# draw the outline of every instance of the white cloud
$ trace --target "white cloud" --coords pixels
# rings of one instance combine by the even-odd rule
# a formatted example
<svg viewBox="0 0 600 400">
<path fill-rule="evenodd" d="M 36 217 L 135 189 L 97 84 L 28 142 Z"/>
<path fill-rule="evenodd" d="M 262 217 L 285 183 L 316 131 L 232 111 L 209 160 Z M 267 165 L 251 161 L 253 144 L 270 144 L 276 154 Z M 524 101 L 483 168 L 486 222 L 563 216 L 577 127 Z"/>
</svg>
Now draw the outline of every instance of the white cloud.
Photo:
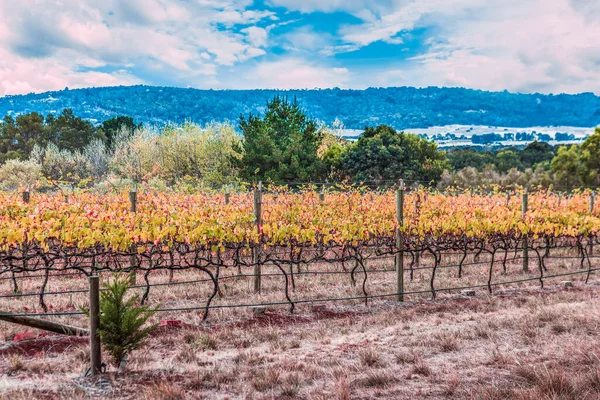
<svg viewBox="0 0 600 400">
<path fill-rule="evenodd" d="M 287 88 L 388 86 L 393 85 L 428 86 L 463 86 L 494 90 L 557 92 L 600 91 L 600 0 L 267 0 L 267 4 L 306 13 L 292 21 L 285 12 L 257 9 L 254 0 L 106 0 L 0 1 L 0 94 L 100 85 L 164 82 L 163 76 L 175 84 L 205 87 L 274 87 Z M 320 32 L 321 26 L 312 26 L 309 12 L 350 12 L 359 23 L 339 26 L 332 15 L 332 33 Z M 385 54 L 385 65 L 377 55 L 348 54 L 335 60 L 328 58 L 340 53 L 351 53 L 376 42 L 384 42 L 396 45 L 390 51 L 398 51 L 398 63 L 391 64 L 389 54 Z M 403 59 L 404 41 L 416 29 L 425 29 L 428 39 L 411 59 Z M 269 50 L 275 47 L 284 52 L 276 55 Z M 292 31 L 281 26 L 294 23 Z"/>
<path fill-rule="evenodd" d="M 347 83 L 351 75 L 347 68 L 334 68 L 322 66 L 308 62 L 304 60 L 295 58 L 290 58 L 268 62 L 262 62 L 245 74 L 243 78 L 239 78 L 231 83 L 236 88 L 255 88 L 304 89 L 336 87 L 347 87 Z"/>
<path fill-rule="evenodd" d="M 249 28 L 242 29 L 242 32 L 246 33 L 248 42 L 256 47 L 263 47 L 267 45 L 268 33 L 266 29 L 254 26 L 247 27 Z"/>
<path fill-rule="evenodd" d="M 600 27 L 590 15 L 600 16 L 600 2 L 593 0 L 443 0 L 413 1 L 391 3 L 389 12 L 381 15 L 363 13 L 364 23 L 342 27 L 340 34 L 344 44 L 332 47 L 332 52 L 352 51 L 377 41 L 395 42 L 399 34 L 423 27 L 432 27 L 435 33 L 421 54 L 377 74 L 374 81 L 367 81 L 362 76 L 353 86 L 375 85 L 386 86 L 430 86 L 463 86 L 482 89 L 533 92 L 573 92 L 592 91 L 600 94 Z"/>
<path fill-rule="evenodd" d="M 74 71 L 71 66 L 53 59 L 27 59 L 10 53 L 0 48 L 0 95 L 17 94 L 62 89 L 66 87 L 75 88 L 98 86 L 131 85 L 142 83 L 141 80 L 132 75 L 125 70 L 121 70 L 111 73 L 106 73 L 93 71 L 85 72 Z M 65 57 L 70 56 L 65 53 Z"/>
<path fill-rule="evenodd" d="M 506 89 L 527 92 L 572 92 L 593 91 L 600 93 L 600 35 L 600 26 L 588 20 L 586 14 L 572 7 L 568 0 L 531 0 L 524 2 L 517 0 L 504 0 L 478 10 L 477 18 L 462 18 L 442 33 L 446 40 L 437 40 L 429 51 L 414 60 L 423 75 L 429 79 L 431 84 L 474 87 L 495 90 Z"/>
<path fill-rule="evenodd" d="M 308 13 L 316 11 L 326 12 L 343 11 L 354 13 L 359 13 L 367 9 L 373 9 L 377 10 L 390 4 L 393 1 L 385 0 L 268 0 L 268 3 L 275 6 L 284 7 L 288 9 Z"/>
<path fill-rule="evenodd" d="M 40 6 L 36 0 L 23 0 L 18 2 L 0 2 L 0 49 L 6 56 L 0 62 L 2 68 L 0 94 L 13 93 L 20 88 L 35 90 L 60 89 L 65 86 L 75 87 L 87 81 L 110 84 L 142 81 L 132 76 L 141 68 L 147 71 L 159 71 L 175 80 L 197 81 L 199 76 L 216 76 L 218 65 L 231 66 L 265 54 L 264 47 L 268 41 L 268 31 L 252 25 L 239 34 L 237 24 L 247 25 L 266 19 L 270 21 L 276 19 L 272 12 L 246 9 L 252 2 L 244 0 L 215 0 L 188 2 L 173 0 L 97 0 L 86 2 L 75 0 L 61 0 L 60 4 Z M 111 69 L 130 69 L 127 74 L 88 71 L 100 67 Z M 49 77 L 49 73 L 57 73 L 57 79 L 48 79 L 42 86 L 36 76 Z M 16 69 L 17 62 L 28 74 L 23 74 Z M 206 81 L 216 82 L 211 78 Z"/>
<path fill-rule="evenodd" d="M 316 51 L 320 52 L 329 47 L 336 40 L 333 36 L 324 32 L 316 32 L 309 26 L 302 26 L 291 31 L 284 35 L 285 47 L 290 50 L 295 51 L 301 50 L 310 51 Z"/>
</svg>

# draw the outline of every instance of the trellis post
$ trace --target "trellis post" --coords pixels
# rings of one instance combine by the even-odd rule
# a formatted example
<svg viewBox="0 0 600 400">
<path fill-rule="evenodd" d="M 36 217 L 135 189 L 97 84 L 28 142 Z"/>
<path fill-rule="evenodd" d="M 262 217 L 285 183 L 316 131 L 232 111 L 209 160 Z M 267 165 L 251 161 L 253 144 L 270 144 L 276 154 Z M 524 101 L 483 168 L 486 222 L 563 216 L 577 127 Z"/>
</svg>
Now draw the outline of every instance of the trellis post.
<svg viewBox="0 0 600 400">
<path fill-rule="evenodd" d="M 420 205 L 421 203 L 420 194 L 418 191 L 418 186 L 419 185 L 415 184 L 416 195 L 415 202 L 415 217 L 421 216 L 420 215 Z M 420 260 L 421 252 L 417 250 L 415 253 L 414 264 L 417 269 L 420 267 Z"/>
<path fill-rule="evenodd" d="M 595 193 L 593 190 L 590 195 L 590 206 L 589 204 L 590 210 L 590 214 L 594 215 L 593 214 L 595 205 Z M 588 255 L 593 255 L 594 250 L 593 237 L 592 239 L 591 237 L 588 251 Z"/>
<path fill-rule="evenodd" d="M 228 185 L 225 195 L 225 204 L 228 205 L 230 204 L 231 189 Z"/>
<path fill-rule="evenodd" d="M 323 185 L 319 194 L 319 198 L 320 202 L 324 202 L 325 198 L 325 189 L 324 185 Z"/>
<path fill-rule="evenodd" d="M 254 206 L 255 224 L 259 234 L 259 242 L 261 237 L 261 230 L 262 220 L 261 216 L 262 200 L 262 181 L 260 181 L 257 188 L 254 192 Z M 259 263 L 259 258 L 260 242 L 253 247 L 254 280 L 254 293 L 260 293 L 261 289 L 261 267 Z"/>
<path fill-rule="evenodd" d="M 525 234 L 523 241 L 523 271 L 528 273 L 529 269 L 529 264 L 528 241 L 528 234 Z M 522 195 L 522 218 L 524 222 L 525 220 L 526 214 L 528 210 L 528 193 L 527 188 Z"/>
<path fill-rule="evenodd" d="M 137 270 L 136 272 L 137 264 L 137 258 L 135 254 L 137 251 L 137 247 L 134 243 L 130 248 L 129 265 L 130 263 L 130 271 L 133 271 L 132 276 L 133 276 L 132 281 L 133 284 L 136 284 L 137 279 Z M 137 190 L 129 191 L 130 212 L 137 213 Z"/>
<path fill-rule="evenodd" d="M 137 211 L 137 191 L 131 191 L 129 192 L 130 210 L 131 212 L 136 213 Z"/>
<path fill-rule="evenodd" d="M 404 302 L 404 263 L 403 240 L 403 236 L 401 230 L 404 224 L 404 215 L 403 211 L 404 205 L 404 184 L 403 180 L 400 180 L 399 187 L 396 193 L 396 250 L 397 252 L 395 258 L 396 277 L 397 285 L 397 302 Z"/>
<path fill-rule="evenodd" d="M 98 333 L 100 322 L 99 290 L 99 278 L 96 274 L 92 276 L 89 276 L 89 304 L 90 326 L 90 363 L 91 361 L 90 369 L 92 377 L 100 373 L 101 365 L 101 350 L 100 339 Z"/>
</svg>

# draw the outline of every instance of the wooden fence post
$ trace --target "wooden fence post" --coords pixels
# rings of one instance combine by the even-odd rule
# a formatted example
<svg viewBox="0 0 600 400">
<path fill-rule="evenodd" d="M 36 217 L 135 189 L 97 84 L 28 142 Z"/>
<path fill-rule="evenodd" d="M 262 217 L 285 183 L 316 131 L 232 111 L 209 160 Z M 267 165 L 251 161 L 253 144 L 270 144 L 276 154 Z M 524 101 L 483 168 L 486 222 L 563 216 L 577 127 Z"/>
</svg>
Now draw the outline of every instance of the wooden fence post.
<svg viewBox="0 0 600 400">
<path fill-rule="evenodd" d="M 529 269 L 529 264 L 528 241 L 528 233 L 523 240 L 523 271 L 528 273 Z M 525 220 L 526 214 L 528 210 L 528 194 L 527 189 L 522 195 L 522 219 Z"/>
<path fill-rule="evenodd" d="M 593 214 L 595 205 L 595 193 L 593 190 L 590 195 L 590 214 L 594 215 Z M 594 251 L 594 247 L 593 238 L 592 239 L 591 237 L 588 251 L 588 255 L 591 256 L 592 256 Z"/>
<path fill-rule="evenodd" d="M 225 204 L 228 205 L 230 204 L 231 189 L 232 188 L 228 187 L 226 192 L 225 195 Z"/>
<path fill-rule="evenodd" d="M 29 203 L 30 201 L 30 192 L 28 191 L 23 191 L 22 194 L 22 199 L 24 203 Z"/>
<path fill-rule="evenodd" d="M 255 224 L 259 233 L 259 241 L 261 236 L 260 232 L 262 223 L 261 213 L 262 199 L 262 182 L 259 182 L 258 188 L 254 192 L 254 204 Z M 253 247 L 254 280 L 254 293 L 260 293 L 261 289 L 261 267 L 259 263 L 259 259 L 260 243 L 259 243 Z"/>
<path fill-rule="evenodd" d="M 129 192 L 130 210 L 131 212 L 136 213 L 137 211 L 137 191 L 131 191 Z"/>
<path fill-rule="evenodd" d="M 320 202 L 324 202 L 325 198 L 325 188 L 323 185 L 319 194 L 319 198 Z"/>
<path fill-rule="evenodd" d="M 137 251 L 137 247 L 135 244 L 130 247 L 130 253 L 131 253 L 129 257 L 130 271 L 133 271 L 133 275 L 132 284 L 136 285 L 137 279 L 137 273 L 136 269 L 137 267 L 137 258 L 133 251 Z M 130 208 L 130 212 L 137 213 L 137 190 L 133 191 L 130 191 L 129 194 Z M 172 269 L 171 272 L 172 274 Z"/>
<path fill-rule="evenodd" d="M 396 255 L 395 262 L 397 286 L 397 301 L 403 302 L 404 298 L 404 262 L 403 241 L 403 236 L 401 230 L 404 224 L 404 215 L 403 211 L 404 205 L 404 185 L 403 180 L 400 180 L 399 188 L 396 193 L 396 223 L 397 227 L 396 232 L 396 249 L 398 252 Z"/>
<path fill-rule="evenodd" d="M 417 195 L 415 201 L 415 217 L 419 216 L 420 218 L 420 206 L 421 202 L 420 199 L 420 195 L 418 191 L 418 185 L 415 184 L 416 192 Z M 420 261 L 421 253 L 420 251 L 417 251 L 413 254 L 415 254 L 414 263 L 415 268 L 419 269 L 420 265 Z"/>
<path fill-rule="evenodd" d="M 101 363 L 101 351 L 100 340 L 97 332 L 100 324 L 99 290 L 99 277 L 95 275 L 93 276 L 89 276 L 89 302 L 90 324 L 90 355 L 91 367 L 90 369 L 92 377 L 100 373 Z"/>
</svg>

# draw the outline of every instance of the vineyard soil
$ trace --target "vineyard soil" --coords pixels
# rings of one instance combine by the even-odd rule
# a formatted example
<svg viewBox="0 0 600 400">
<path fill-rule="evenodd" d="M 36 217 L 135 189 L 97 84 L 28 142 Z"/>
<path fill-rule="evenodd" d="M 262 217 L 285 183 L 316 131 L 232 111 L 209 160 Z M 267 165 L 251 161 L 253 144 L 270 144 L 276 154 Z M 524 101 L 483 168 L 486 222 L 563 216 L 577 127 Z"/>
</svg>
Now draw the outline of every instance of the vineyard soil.
<svg viewBox="0 0 600 400">
<path fill-rule="evenodd" d="M 303 306 L 292 316 L 283 308 L 270 309 L 263 315 L 255 315 L 246 309 L 201 323 L 198 313 L 183 313 L 167 317 L 184 323 L 167 322 L 151 338 L 147 348 L 132 355 L 125 374 L 109 373 L 103 381 L 95 384 L 81 377 L 87 365 L 88 345 L 85 339 L 49 337 L 4 344 L 0 349 L 0 397 L 5 399 L 106 397 L 115 398 L 178 399 L 182 398 L 235 399 L 307 398 L 311 399 L 430 398 L 484 399 L 597 398 L 600 394 L 600 286 L 595 282 L 586 285 L 574 279 L 574 287 L 568 288 L 560 281 L 547 282 L 544 290 L 531 286 L 498 289 L 492 297 L 480 289 L 474 297 L 457 294 L 440 294 L 437 300 L 413 299 L 401 306 L 390 300 L 373 301 L 367 306 L 358 303 Z M 24 332 L 25 328 L 2 323 L 0 329 L 5 340 Z"/>
</svg>

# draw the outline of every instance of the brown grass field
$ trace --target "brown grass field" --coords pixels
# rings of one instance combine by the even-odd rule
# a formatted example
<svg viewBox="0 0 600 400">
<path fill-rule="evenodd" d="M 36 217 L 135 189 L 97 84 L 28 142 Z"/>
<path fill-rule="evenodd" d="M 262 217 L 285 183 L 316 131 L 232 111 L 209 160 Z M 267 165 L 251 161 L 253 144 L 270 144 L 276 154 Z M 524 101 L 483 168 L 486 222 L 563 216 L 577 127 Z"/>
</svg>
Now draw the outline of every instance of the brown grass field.
<svg viewBox="0 0 600 400">
<path fill-rule="evenodd" d="M 363 300 L 300 304 L 292 315 L 286 306 L 270 306 L 262 316 L 247 308 L 213 309 L 204 323 L 200 311 L 160 312 L 153 318 L 157 321 L 176 321 L 156 329 L 145 348 L 133 353 L 123 373 L 111 366 L 100 379 L 82 378 L 89 362 L 88 339 L 50 335 L 16 342 L 12 338 L 26 332 L 41 333 L 27 327 L 0 322 L 0 399 L 118 398 L 127 399 L 413 399 L 600 399 L 600 286 L 594 273 L 586 286 L 584 274 L 546 280 L 543 290 L 535 280 L 519 284 L 496 286 L 491 296 L 485 288 L 476 289 L 475 296 L 466 296 L 458 290 L 439 293 L 435 301 L 429 293 L 408 296 L 402 305 L 390 297 L 370 299 L 366 306 Z M 352 287 L 348 274 L 316 276 L 312 273 L 297 276 L 293 299 L 361 296 L 362 275 L 357 276 L 358 285 Z M 214 305 L 284 301 L 281 277 L 264 277 L 262 295 L 252 294 L 252 278 L 225 279 Z M 210 284 L 192 284 L 152 287 L 149 302 L 165 308 L 201 306 L 211 289 Z M 465 266 L 465 276 L 458 281 L 455 268 L 441 269 L 436 279 L 437 288 L 476 285 L 487 282 L 488 265 Z M 366 287 L 369 295 L 395 292 L 394 272 L 369 273 Z M 86 303 L 86 293 L 45 297 L 51 312 L 75 310 Z M 0 309 L 4 312 L 39 312 L 38 297 L 0 298 Z M 532 258 L 530 273 L 522 273 L 520 260 L 510 264 L 507 276 L 502 275 L 500 264 L 494 270 L 494 281 L 519 279 L 538 276 L 537 262 Z M 78 276 L 51 278 L 47 290 L 86 289 L 86 279 Z M 411 282 L 407 276 L 406 291 L 429 290 L 430 270 L 418 270 Z M 576 271 L 580 264 L 576 259 L 548 260 L 549 274 Z M 20 279 L 20 290 L 25 293 L 39 291 L 40 278 Z M 174 282 L 207 277 L 198 271 L 181 271 L 174 274 Z M 88 322 L 81 316 L 54 317 L 53 320 L 85 327 Z M 302 271 L 341 270 L 335 265 L 311 265 Z M 151 274 L 151 283 L 169 282 L 165 271 Z M 370 262 L 369 268 L 391 268 L 392 260 Z M 0 282 L 0 294 L 11 294 L 11 280 Z M 221 275 L 235 275 L 238 271 L 223 271 Z M 574 287 L 565 287 L 565 280 L 572 281 Z M 264 268 L 265 273 L 277 271 L 273 268 Z M 428 265 L 430 259 L 424 258 L 421 265 Z M 445 262 L 456 262 L 457 256 Z"/>
</svg>

